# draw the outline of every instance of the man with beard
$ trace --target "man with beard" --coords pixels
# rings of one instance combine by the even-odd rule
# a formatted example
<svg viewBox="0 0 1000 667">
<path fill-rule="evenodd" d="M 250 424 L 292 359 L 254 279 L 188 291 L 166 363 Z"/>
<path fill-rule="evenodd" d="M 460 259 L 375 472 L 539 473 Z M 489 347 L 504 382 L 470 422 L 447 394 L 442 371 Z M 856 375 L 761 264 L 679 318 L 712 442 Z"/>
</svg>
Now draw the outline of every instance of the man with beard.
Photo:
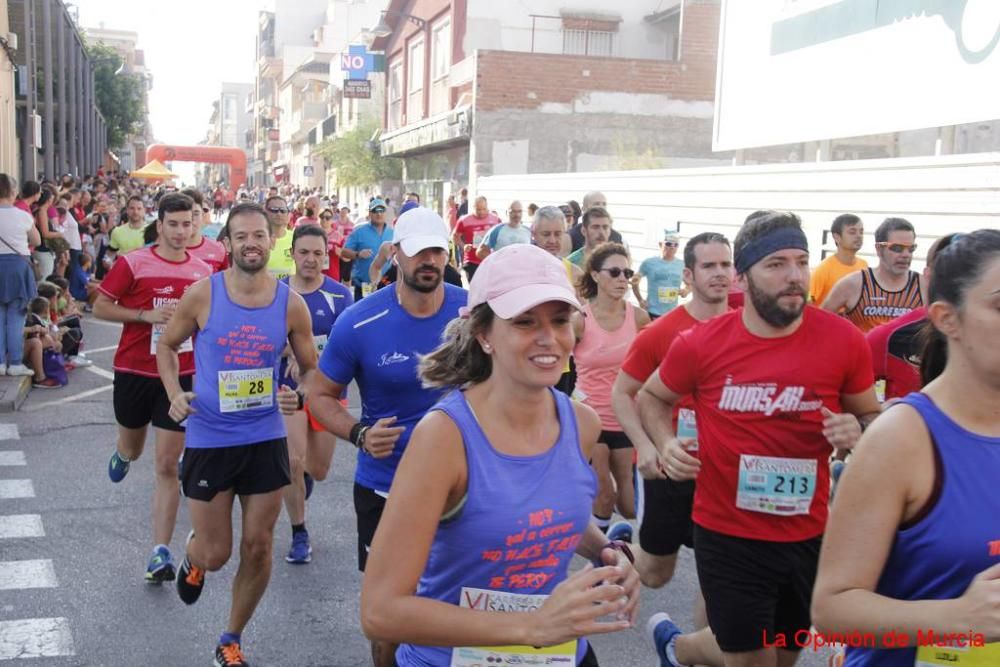
<svg viewBox="0 0 1000 667">
<path fill-rule="evenodd" d="M 573 264 L 582 269 L 593 250 L 600 245 L 609 241 L 613 224 L 610 214 L 602 207 L 592 207 L 583 214 L 582 224 L 586 245 L 571 253 L 566 259 Z"/>
<path fill-rule="evenodd" d="M 809 248 L 798 217 L 791 213 L 760 211 L 750 215 L 734 241 L 736 277 L 747 294 L 744 308 L 724 314 L 678 335 L 660 366 L 639 392 L 638 404 L 644 430 L 660 448 L 663 471 L 674 481 L 697 479 L 692 519 L 698 578 L 705 600 L 709 627 L 684 636 L 666 615 L 655 615 L 649 625 L 663 665 L 714 664 L 721 648 L 726 666 L 793 665 L 798 651 L 793 637 L 810 629 L 810 601 L 827 513 L 830 484 L 828 460 L 833 448 L 853 449 L 864 427 L 880 413 L 874 391 L 870 352 L 860 332 L 840 317 L 805 304 L 809 280 Z M 689 395 L 697 415 L 698 456 L 692 455 L 671 422 L 672 411 Z M 787 639 L 787 648 L 775 648 L 781 637 Z"/>
<path fill-rule="evenodd" d="M 232 600 L 228 623 L 215 649 L 215 664 L 219 667 L 247 667 L 241 648 L 241 634 L 266 590 L 271 570 L 274 526 L 282 506 L 283 487 L 289 484 L 289 464 L 285 425 L 279 410 L 279 369 L 285 344 L 290 344 L 303 378 L 314 370 L 316 359 L 310 314 L 303 298 L 266 271 L 272 239 L 267 214 L 258 204 L 241 203 L 232 208 L 222 233 L 233 266 L 193 285 L 182 298 L 157 346 L 157 365 L 170 402 L 169 416 L 177 422 L 187 420 L 181 482 L 192 523 L 185 557 L 177 572 L 178 595 L 188 605 L 195 603 L 203 590 L 206 572 L 220 570 L 230 558 L 233 538 L 232 515 L 234 500 L 238 495 L 242 510 L 240 561 L 232 586 Z M 194 335 L 195 378 L 192 392 L 178 382 L 178 352 L 182 343 Z M 282 386 L 280 394 L 293 394 L 292 390 Z"/>
<path fill-rule="evenodd" d="M 838 251 L 824 259 L 812 273 L 809 292 L 810 302 L 819 305 L 823 303 L 835 284 L 845 276 L 868 268 L 867 262 L 856 255 L 863 245 L 864 231 L 861 219 L 854 214 L 846 213 L 836 217 L 831 226 L 831 232 Z"/>
<path fill-rule="evenodd" d="M 364 571 L 367 554 L 383 510 L 392 480 L 415 425 L 442 395 L 442 391 L 423 388 L 417 373 L 418 355 L 428 354 L 439 345 L 443 331 L 467 302 L 467 291 L 443 282 L 443 270 L 448 258 L 448 229 L 442 218 L 428 208 L 414 208 L 398 217 L 393 236 L 401 279 L 350 307 L 336 320 L 316 372 L 306 387 L 311 413 L 329 431 L 359 448 L 354 487 L 354 501 L 357 518 L 359 570 Z M 361 419 L 357 420 L 338 402 L 342 391 L 353 380 L 357 380 L 362 404 Z M 372 657 L 376 667 L 394 665 L 395 645 L 372 641 Z"/>
<path fill-rule="evenodd" d="M 917 247 L 914 226 L 903 218 L 887 218 L 875 231 L 876 251 L 879 258 L 879 266 L 850 274 L 838 281 L 822 304 L 823 309 L 836 313 L 841 312 L 864 333 L 923 306 L 925 301 L 926 286 L 920 274 L 909 269 Z"/>
</svg>

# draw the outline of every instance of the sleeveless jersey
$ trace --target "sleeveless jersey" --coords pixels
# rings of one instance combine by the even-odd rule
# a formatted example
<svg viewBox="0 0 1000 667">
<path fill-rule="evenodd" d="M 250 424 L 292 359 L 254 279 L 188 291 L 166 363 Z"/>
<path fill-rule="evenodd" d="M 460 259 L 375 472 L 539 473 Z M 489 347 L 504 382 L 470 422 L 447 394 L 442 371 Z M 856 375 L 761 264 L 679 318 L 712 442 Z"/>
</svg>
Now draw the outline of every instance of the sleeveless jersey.
<svg viewBox="0 0 1000 667">
<path fill-rule="evenodd" d="M 878 326 L 906 314 L 923 305 L 918 272 L 910 271 L 907 282 L 903 289 L 895 292 L 886 290 L 876 281 L 873 269 L 869 268 L 861 272 L 862 276 L 862 284 L 861 295 L 857 304 L 846 312 L 846 317 L 865 333 Z"/>
<path fill-rule="evenodd" d="M 498 452 L 486 438 L 462 391 L 453 391 L 431 408 L 448 414 L 462 434 L 468 469 L 467 497 L 459 510 L 439 524 L 416 595 L 463 607 L 488 611 L 534 611 L 566 576 L 568 567 L 590 518 L 591 504 L 596 494 L 596 477 L 581 452 L 575 412 L 571 402 L 563 393 L 549 389 L 555 401 L 561 428 L 556 443 L 543 453 L 532 456 L 514 456 Z M 453 665 L 453 652 L 475 660 L 474 648 L 451 648 L 402 644 L 395 655 L 400 667 Z M 585 641 L 572 648 L 578 663 L 585 652 Z M 502 650 L 496 647 L 487 654 L 500 654 Z"/>
<path fill-rule="evenodd" d="M 597 412 L 601 419 L 602 429 L 610 431 L 623 431 L 611 406 L 611 389 L 631 344 L 637 336 L 634 307 L 630 302 L 625 301 L 625 314 L 622 324 L 613 331 L 606 331 L 597 322 L 589 303 L 584 306 L 584 333 L 574 350 L 577 373 L 577 388 L 585 394 L 583 401 Z"/>
<path fill-rule="evenodd" d="M 312 331 L 318 354 L 322 354 L 334 323 L 339 315 L 349 306 L 353 304 L 353 296 L 350 289 L 326 276 L 321 286 L 312 292 L 305 294 L 300 294 L 304 300 L 310 313 L 312 325 Z M 295 390 L 298 385 L 292 378 L 286 376 L 287 364 L 287 357 L 282 357 L 279 376 L 281 383 Z M 280 280 L 288 286 L 290 278 L 286 276 Z"/>
<path fill-rule="evenodd" d="M 284 437 L 286 433 L 283 419 L 278 410 L 276 395 L 279 384 L 278 373 L 281 355 L 288 339 L 287 314 L 289 287 L 278 281 L 272 303 L 261 308 L 248 308 L 235 303 L 229 298 L 224 281 L 224 273 L 216 273 L 210 277 L 211 295 L 210 313 L 204 328 L 196 336 L 194 348 L 196 374 L 193 388 L 196 398 L 193 403 L 195 410 L 187 419 L 186 448 L 209 448 L 252 444 Z"/>
<path fill-rule="evenodd" d="M 939 409 L 926 394 L 912 393 L 901 400 L 919 412 L 929 431 L 939 464 L 940 494 L 929 513 L 914 525 L 899 529 L 874 592 L 897 600 L 940 600 L 960 597 L 978 573 L 1000 562 L 1000 496 L 996 492 L 996 481 L 1000 476 L 1000 438 L 988 437 L 967 431 Z M 916 648 L 918 638 L 912 636 L 909 649 L 848 649 L 845 666 L 913 667 L 920 664 L 1000 665 L 1000 643 L 977 649 L 937 647 Z M 969 660 L 976 651 L 988 653 L 983 662 Z"/>
</svg>

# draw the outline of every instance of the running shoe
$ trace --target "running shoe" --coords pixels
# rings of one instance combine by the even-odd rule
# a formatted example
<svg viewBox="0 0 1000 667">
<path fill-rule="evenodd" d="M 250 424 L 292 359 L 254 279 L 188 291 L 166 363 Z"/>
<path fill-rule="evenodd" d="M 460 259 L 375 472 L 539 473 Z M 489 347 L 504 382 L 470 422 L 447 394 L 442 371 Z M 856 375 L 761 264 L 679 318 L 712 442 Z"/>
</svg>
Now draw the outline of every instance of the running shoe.
<svg viewBox="0 0 1000 667">
<path fill-rule="evenodd" d="M 71 357 L 67 360 L 69 365 L 70 364 L 77 368 L 88 367 L 93 365 L 93 361 L 86 358 L 81 355 L 77 355 Z"/>
<path fill-rule="evenodd" d="M 308 531 L 303 531 L 293 535 L 291 549 L 286 557 L 286 561 L 293 564 L 305 564 L 311 562 L 311 557 L 312 549 L 309 540 Z"/>
<path fill-rule="evenodd" d="M 130 467 L 130 462 L 121 458 L 117 451 L 115 451 L 109 461 L 108 472 L 110 478 L 112 482 L 117 483 L 121 482 L 125 477 L 129 471 Z"/>
<path fill-rule="evenodd" d="M 314 489 L 315 481 L 312 477 L 308 472 L 304 472 L 305 499 L 308 500 L 312 494 Z"/>
<path fill-rule="evenodd" d="M 633 526 L 627 521 L 619 521 L 610 526 L 607 532 L 607 537 L 608 541 L 613 541 L 620 540 L 628 543 L 632 543 L 633 537 Z"/>
<path fill-rule="evenodd" d="M 59 382 L 51 378 L 47 378 L 43 380 L 34 380 L 32 386 L 33 388 L 42 389 L 57 389 L 62 386 Z"/>
<path fill-rule="evenodd" d="M 177 573 L 176 579 L 178 594 L 182 601 L 186 604 L 190 605 L 195 603 L 198 599 L 203 589 L 204 585 L 205 572 L 200 568 L 192 564 L 186 555 L 180 566 Z M 189 544 L 194 535 L 193 529 L 188 535 L 186 543 Z"/>
<path fill-rule="evenodd" d="M 150 559 L 145 575 L 145 582 L 151 584 L 159 584 L 175 580 L 175 568 L 170 551 L 166 548 L 161 546 L 156 549 Z"/>
<path fill-rule="evenodd" d="M 246 660 L 243 654 L 239 643 L 233 642 L 218 645 L 215 651 L 214 663 L 214 667 L 249 667 L 249 663 Z"/>
<path fill-rule="evenodd" d="M 660 612 L 653 615 L 647 623 L 647 632 L 654 644 L 656 652 L 660 659 L 660 667 L 683 667 L 676 659 L 674 648 L 676 638 L 682 634 L 681 630 L 671 619 L 667 613 Z"/>
<path fill-rule="evenodd" d="M 23 364 L 15 364 L 7 366 L 6 371 L 6 375 L 15 377 L 32 376 L 34 375 L 34 371 L 30 369 Z"/>
</svg>

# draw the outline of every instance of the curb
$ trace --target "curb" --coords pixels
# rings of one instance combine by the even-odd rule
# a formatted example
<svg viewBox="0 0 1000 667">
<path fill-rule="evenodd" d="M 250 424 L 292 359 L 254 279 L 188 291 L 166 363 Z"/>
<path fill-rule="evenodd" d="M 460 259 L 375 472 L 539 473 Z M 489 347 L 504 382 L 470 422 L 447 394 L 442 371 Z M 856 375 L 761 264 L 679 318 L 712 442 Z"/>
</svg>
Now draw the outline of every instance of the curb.
<svg viewBox="0 0 1000 667">
<path fill-rule="evenodd" d="M 32 376 L 14 377 L 0 377 L 0 413 L 8 413 L 17 411 L 21 407 L 32 387 Z"/>
</svg>

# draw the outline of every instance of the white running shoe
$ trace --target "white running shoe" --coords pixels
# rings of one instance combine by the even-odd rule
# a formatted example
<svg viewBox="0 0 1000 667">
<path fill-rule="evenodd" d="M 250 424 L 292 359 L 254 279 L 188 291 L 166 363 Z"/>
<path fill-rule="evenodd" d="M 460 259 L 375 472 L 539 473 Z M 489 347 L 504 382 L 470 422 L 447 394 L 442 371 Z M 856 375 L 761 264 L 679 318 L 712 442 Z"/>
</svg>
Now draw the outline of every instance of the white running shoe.
<svg viewBox="0 0 1000 667">
<path fill-rule="evenodd" d="M 68 359 L 68 362 L 76 367 L 87 367 L 93 365 L 93 361 L 86 358 L 81 355 L 76 355 Z"/>
<path fill-rule="evenodd" d="M 15 364 L 7 367 L 5 375 L 19 377 L 28 376 L 34 376 L 34 371 L 22 364 Z"/>
</svg>

